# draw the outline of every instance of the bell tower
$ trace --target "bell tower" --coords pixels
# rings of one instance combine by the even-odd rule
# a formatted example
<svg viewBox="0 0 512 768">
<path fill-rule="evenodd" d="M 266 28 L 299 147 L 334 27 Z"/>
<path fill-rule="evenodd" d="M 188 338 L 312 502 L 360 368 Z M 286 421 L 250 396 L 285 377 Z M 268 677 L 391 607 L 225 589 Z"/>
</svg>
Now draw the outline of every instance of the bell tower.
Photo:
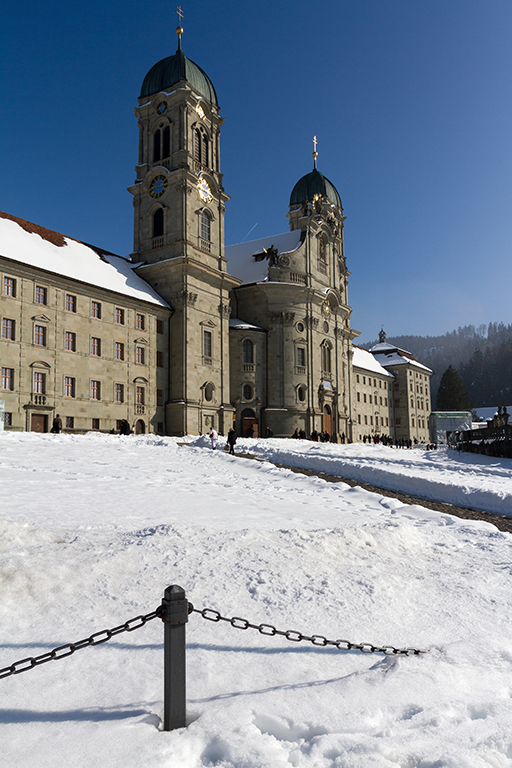
<svg viewBox="0 0 512 768">
<path fill-rule="evenodd" d="M 169 329 L 169 391 L 166 403 L 166 434 L 178 435 L 207 432 L 213 426 L 222 433 L 230 427 L 232 410 L 229 400 L 229 292 L 239 281 L 227 274 L 224 250 L 224 212 L 227 199 L 220 170 L 220 130 L 223 123 L 214 86 L 203 70 L 184 55 L 181 46 L 182 24 L 177 28 L 178 48 L 175 54 L 160 61 L 151 68 L 144 79 L 135 112 L 139 129 L 138 160 L 135 183 L 129 188 L 134 204 L 134 249 L 130 259 L 137 263 L 136 272 L 153 286 L 174 310 Z"/>
</svg>

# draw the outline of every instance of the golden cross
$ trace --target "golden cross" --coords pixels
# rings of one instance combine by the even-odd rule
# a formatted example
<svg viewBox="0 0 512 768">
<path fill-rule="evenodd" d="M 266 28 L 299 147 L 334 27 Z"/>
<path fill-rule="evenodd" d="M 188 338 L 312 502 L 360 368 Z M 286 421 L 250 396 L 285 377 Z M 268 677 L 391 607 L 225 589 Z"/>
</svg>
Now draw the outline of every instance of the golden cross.
<svg viewBox="0 0 512 768">
<path fill-rule="evenodd" d="M 312 140 L 313 140 L 314 148 L 313 156 L 314 160 L 314 168 L 316 171 L 317 167 L 317 155 L 318 157 L 317 148 L 317 144 L 318 144 L 317 140 L 316 135 L 315 135 Z"/>
<path fill-rule="evenodd" d="M 181 27 L 181 20 L 184 16 L 181 6 L 177 6 L 176 8 L 176 12 L 179 17 L 179 24 Z"/>
<path fill-rule="evenodd" d="M 314 145 L 314 150 L 316 153 L 317 145 L 317 139 L 316 135 L 315 135 L 312 140 Z"/>
</svg>

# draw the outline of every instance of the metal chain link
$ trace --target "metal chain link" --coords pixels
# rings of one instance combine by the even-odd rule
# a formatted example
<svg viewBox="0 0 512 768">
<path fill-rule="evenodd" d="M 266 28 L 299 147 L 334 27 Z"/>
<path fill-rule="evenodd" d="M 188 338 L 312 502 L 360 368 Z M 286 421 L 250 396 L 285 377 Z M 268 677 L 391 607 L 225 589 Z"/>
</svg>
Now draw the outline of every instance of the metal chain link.
<svg viewBox="0 0 512 768">
<path fill-rule="evenodd" d="M 126 631 L 130 632 L 142 627 L 149 621 L 160 616 L 163 607 L 159 606 L 156 610 L 148 614 L 137 616 L 116 627 L 97 632 L 86 638 L 74 643 L 65 644 L 45 653 L 35 657 L 29 657 L 16 662 L 10 666 L 0 669 L 0 679 L 24 672 L 49 661 L 61 659 L 71 655 L 76 651 L 87 647 L 101 644 L 108 641 L 113 637 Z"/>
<path fill-rule="evenodd" d="M 249 628 L 258 630 L 260 634 L 268 636 L 280 635 L 293 642 L 307 641 L 318 647 L 334 646 L 339 650 L 345 651 L 352 650 L 358 650 L 364 653 L 383 653 L 387 655 L 405 655 L 410 656 L 428 653 L 428 650 L 423 650 L 412 648 L 396 648 L 390 645 L 386 646 L 376 646 L 370 643 L 354 643 L 344 640 L 329 640 L 322 635 L 306 635 L 296 630 L 279 630 L 273 625 L 264 623 L 260 624 L 250 623 L 247 619 L 235 616 L 230 618 L 222 616 L 219 611 L 210 608 L 198 609 L 193 607 L 188 611 L 198 613 L 206 620 L 215 622 L 224 621 L 229 622 L 233 628 L 245 630 Z"/>
</svg>

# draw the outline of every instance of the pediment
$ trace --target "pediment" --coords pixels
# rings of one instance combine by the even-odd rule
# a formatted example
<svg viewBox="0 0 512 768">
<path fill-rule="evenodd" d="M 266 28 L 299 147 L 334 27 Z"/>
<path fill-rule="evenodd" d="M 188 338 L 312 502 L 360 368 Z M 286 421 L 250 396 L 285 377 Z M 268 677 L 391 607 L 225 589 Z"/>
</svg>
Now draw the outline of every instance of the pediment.
<svg viewBox="0 0 512 768">
<path fill-rule="evenodd" d="M 39 314 L 32 317 L 33 322 L 34 321 L 45 322 L 51 322 L 50 318 L 43 314 Z"/>
<path fill-rule="evenodd" d="M 211 320 L 209 318 L 209 320 L 201 322 L 200 325 L 204 327 L 214 328 L 216 327 L 215 323 Z"/>
<path fill-rule="evenodd" d="M 145 344 L 145 345 L 149 344 L 149 341 L 146 339 L 142 337 L 135 339 L 135 343 L 140 344 Z"/>
<path fill-rule="evenodd" d="M 44 361 L 38 360 L 39 361 L 35 361 L 30 364 L 30 367 L 35 368 L 39 368 L 48 369 L 48 370 L 52 367 L 48 363 Z"/>
</svg>

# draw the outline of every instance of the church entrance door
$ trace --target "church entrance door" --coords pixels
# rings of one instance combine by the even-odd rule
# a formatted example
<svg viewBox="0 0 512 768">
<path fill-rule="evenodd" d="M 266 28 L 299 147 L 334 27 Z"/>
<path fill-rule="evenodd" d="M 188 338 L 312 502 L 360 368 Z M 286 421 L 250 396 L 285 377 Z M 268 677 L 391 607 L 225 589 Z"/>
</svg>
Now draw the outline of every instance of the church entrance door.
<svg viewBox="0 0 512 768">
<path fill-rule="evenodd" d="M 31 431 L 42 433 L 47 433 L 47 415 L 36 413 L 31 414 Z"/>
<path fill-rule="evenodd" d="M 242 413 L 242 437 L 252 437 L 256 438 L 259 437 L 259 422 L 253 410 L 249 409 L 245 409 Z"/>
<path fill-rule="evenodd" d="M 332 420 L 331 409 L 329 405 L 325 405 L 323 415 L 323 431 L 328 433 L 331 438 L 332 436 Z"/>
<path fill-rule="evenodd" d="M 142 419 L 138 419 L 135 425 L 135 434 L 145 434 L 145 423 Z"/>
</svg>

